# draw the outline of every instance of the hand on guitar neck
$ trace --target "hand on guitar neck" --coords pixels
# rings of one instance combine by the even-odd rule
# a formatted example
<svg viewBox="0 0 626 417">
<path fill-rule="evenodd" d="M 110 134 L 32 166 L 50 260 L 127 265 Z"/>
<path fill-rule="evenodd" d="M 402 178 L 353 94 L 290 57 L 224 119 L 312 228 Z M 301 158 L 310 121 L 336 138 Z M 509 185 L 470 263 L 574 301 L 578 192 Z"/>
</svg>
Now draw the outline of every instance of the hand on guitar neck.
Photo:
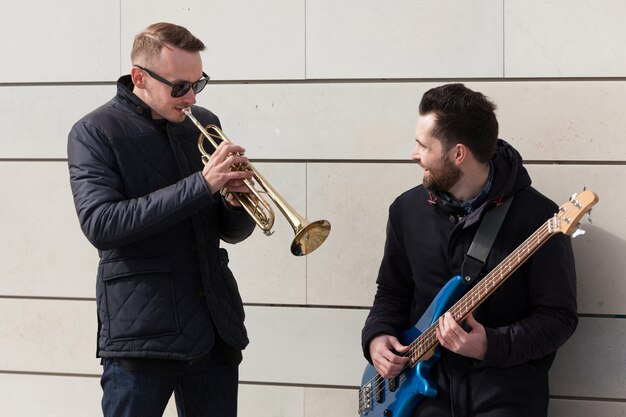
<svg viewBox="0 0 626 417">
<path fill-rule="evenodd" d="M 455 321 L 450 312 L 448 312 L 439 318 L 438 325 L 436 332 L 440 345 L 449 350 L 460 355 L 483 361 L 487 350 L 487 340 L 485 328 L 473 318 L 473 314 L 469 314 L 465 323 L 465 327 L 470 329 L 467 331 Z"/>
<path fill-rule="evenodd" d="M 469 315 L 465 323 L 469 330 L 467 331 L 453 319 L 449 312 L 440 317 L 436 331 L 439 342 L 444 348 L 460 355 L 479 360 L 484 360 L 487 348 L 487 339 L 484 327 L 474 319 L 473 314 Z M 388 335 L 379 335 L 370 342 L 370 354 L 374 366 L 380 375 L 385 378 L 394 378 L 403 370 L 409 360 L 409 356 L 400 356 L 408 351 L 409 347 L 402 345 L 396 337 Z"/>
</svg>

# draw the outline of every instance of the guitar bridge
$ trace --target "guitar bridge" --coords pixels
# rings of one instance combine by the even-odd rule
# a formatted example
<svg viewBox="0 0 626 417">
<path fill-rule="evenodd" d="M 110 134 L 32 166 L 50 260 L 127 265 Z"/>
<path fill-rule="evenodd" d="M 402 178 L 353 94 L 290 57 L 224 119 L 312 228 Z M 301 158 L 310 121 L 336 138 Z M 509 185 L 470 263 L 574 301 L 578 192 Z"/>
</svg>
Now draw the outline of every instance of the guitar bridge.
<svg viewBox="0 0 626 417">
<path fill-rule="evenodd" d="M 364 386 L 359 390 L 359 409 L 358 411 L 360 415 L 362 415 L 373 408 L 372 400 L 372 387 L 371 389 L 372 381 Z"/>
</svg>

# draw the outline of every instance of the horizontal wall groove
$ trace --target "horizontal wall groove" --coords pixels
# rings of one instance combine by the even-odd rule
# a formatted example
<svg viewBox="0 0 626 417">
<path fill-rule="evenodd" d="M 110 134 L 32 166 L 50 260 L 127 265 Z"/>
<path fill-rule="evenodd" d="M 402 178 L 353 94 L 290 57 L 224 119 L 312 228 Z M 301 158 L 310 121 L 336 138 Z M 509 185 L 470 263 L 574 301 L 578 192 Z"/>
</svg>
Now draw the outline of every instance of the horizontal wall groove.
<svg viewBox="0 0 626 417">
<path fill-rule="evenodd" d="M 545 160 L 524 160 L 524 165 L 585 165 L 589 166 L 596 165 L 606 165 L 619 166 L 626 165 L 626 161 L 614 160 L 616 161 L 586 160 L 551 160 L 553 161 Z"/>
<path fill-rule="evenodd" d="M 61 82 L 16 82 L 0 83 L 0 88 L 3 87 L 60 87 L 85 86 L 115 86 L 117 81 L 83 81 L 69 82 L 63 81 Z"/>
<path fill-rule="evenodd" d="M 244 302 L 245 307 L 280 308 L 297 308 L 316 309 L 339 310 L 352 310 L 367 311 L 371 309 L 371 306 L 364 306 L 360 305 L 352 306 L 343 305 L 323 304 L 277 303 L 252 303 Z M 7 295 L 0 295 L 0 300 L 5 299 L 40 301 L 61 301 L 96 302 L 95 297 L 72 297 L 50 296 Z M 579 313 L 578 318 L 595 319 L 626 319 L 626 313 L 602 314 Z"/>
<path fill-rule="evenodd" d="M 0 158 L 0 163 L 3 162 L 56 162 L 60 162 L 67 163 L 68 159 L 66 158 Z"/>
<path fill-rule="evenodd" d="M 63 377 L 96 378 L 100 378 L 101 374 L 77 373 L 64 373 L 46 372 L 28 371 L 6 370 L 0 370 L 0 375 L 19 375 L 38 376 L 59 377 Z"/>
<path fill-rule="evenodd" d="M 340 389 L 355 390 L 361 387 L 357 385 L 343 385 L 321 384 L 292 383 L 274 382 L 263 382 L 240 380 L 239 383 L 244 385 L 261 386 L 287 387 L 306 388 L 329 389 Z"/>
<path fill-rule="evenodd" d="M 279 308 L 299 308 L 322 309 L 345 310 L 369 310 L 372 308 L 369 306 L 357 306 L 335 305 L 313 304 L 291 304 L 263 303 L 245 303 L 244 301 L 244 306 L 249 307 Z"/>
<path fill-rule="evenodd" d="M 550 399 L 566 400 L 577 401 L 584 401 L 605 402 L 622 403 L 626 403 L 626 399 L 613 398 L 599 397 L 594 397 L 572 396 L 558 396 L 550 395 Z"/>
<path fill-rule="evenodd" d="M 304 388 L 323 389 L 354 390 L 359 390 L 360 385 L 344 385 L 322 384 L 292 383 L 254 381 L 240 380 L 238 384 L 242 385 L 272 387 Z M 101 374 L 81 373 L 63 373 L 45 372 L 27 371 L 5 370 L 0 370 L 0 375 L 14 375 L 29 376 L 52 377 L 89 378 L 100 378 Z M 618 403 L 626 403 L 626 399 L 619 398 L 599 397 L 573 396 L 550 395 L 550 399 L 554 400 L 575 401 L 605 402 Z"/>
<path fill-rule="evenodd" d="M 399 83 L 451 83 L 455 82 L 468 83 L 520 82 L 528 83 L 539 82 L 621 82 L 626 81 L 626 77 L 619 76 L 595 77 L 505 77 L 456 77 L 440 78 L 436 77 L 416 78 L 411 77 L 389 78 L 321 78 L 293 79 L 260 79 L 240 80 L 234 79 L 212 80 L 207 83 L 209 87 L 213 85 L 244 85 L 248 84 L 263 85 L 308 84 L 377 84 L 384 83 L 388 84 Z M 10 82 L 0 83 L 0 87 L 44 87 L 51 86 L 55 87 L 74 86 L 116 86 L 117 80 L 112 81 L 78 81 L 26 82 Z"/>
<path fill-rule="evenodd" d="M 269 158 L 259 159 L 250 158 L 250 162 L 255 163 L 281 163 L 332 164 L 400 164 L 415 165 L 414 161 L 407 159 L 273 159 Z M 626 160 L 524 160 L 524 165 L 574 165 L 593 166 L 597 165 L 610 166 L 622 166 L 626 165 Z M 0 158 L 0 163 L 5 162 L 60 162 L 67 163 L 68 158 L 27 158 L 18 157 L 14 158 Z"/>
<path fill-rule="evenodd" d="M 578 316 L 580 318 L 601 319 L 626 319 L 626 314 L 595 314 L 579 313 Z"/>
<path fill-rule="evenodd" d="M 244 302 L 244 306 L 249 307 L 285 308 L 307 308 L 324 309 L 347 310 L 368 310 L 372 307 L 366 306 L 356 306 L 334 305 L 312 304 L 288 304 L 266 303 L 248 303 Z M 5 299 L 29 300 L 36 301 L 40 300 L 43 301 L 67 301 L 94 302 L 96 301 L 95 297 L 72 297 L 50 296 L 39 296 L 17 295 L 0 295 L 0 300 Z"/>
<path fill-rule="evenodd" d="M 351 386 L 327 384 L 288 383 L 278 382 L 250 381 L 240 380 L 239 384 L 243 385 L 260 386 L 291 387 L 307 388 L 330 389 L 346 389 L 351 390 L 360 388 L 357 385 Z M 32 376 L 55 377 L 93 378 L 100 378 L 101 374 L 83 373 L 69 373 L 47 372 L 28 371 L 6 370 L 0 370 L 0 375 L 13 375 Z"/>
<path fill-rule="evenodd" d="M 72 297 L 50 296 L 37 296 L 15 295 L 0 295 L 0 299 L 12 299 L 27 300 L 31 300 L 36 301 L 34 300 L 57 301 L 83 301 L 94 302 L 96 301 L 95 297 Z"/>
</svg>

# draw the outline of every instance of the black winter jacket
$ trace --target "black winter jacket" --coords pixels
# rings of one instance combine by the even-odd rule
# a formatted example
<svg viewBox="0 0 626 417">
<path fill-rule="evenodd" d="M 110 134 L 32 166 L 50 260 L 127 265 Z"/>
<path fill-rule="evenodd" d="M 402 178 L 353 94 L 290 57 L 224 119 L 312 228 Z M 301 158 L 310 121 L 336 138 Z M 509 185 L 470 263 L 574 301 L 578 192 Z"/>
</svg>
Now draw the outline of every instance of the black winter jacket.
<svg viewBox="0 0 626 417">
<path fill-rule="evenodd" d="M 223 340 L 236 349 L 244 349 L 248 342 L 242 302 L 233 275 L 229 269 L 227 251 L 219 247 L 220 239 L 234 244 L 248 237 L 254 229 L 254 222 L 245 212 L 228 208 L 219 194 L 210 193 L 201 174 L 203 164 L 197 147 L 198 129 L 187 119 L 180 124 L 152 120 L 150 109 L 131 90 L 130 75 L 118 80 L 118 93 L 113 99 L 75 123 L 69 135 L 68 148 L 70 180 L 76 209 L 83 232 L 100 253 L 96 290 L 98 316 L 98 357 L 193 359 L 208 353 L 215 341 L 215 328 Z M 193 107 L 194 116 L 203 124 L 219 124 L 218 118 L 205 108 Z"/>
<path fill-rule="evenodd" d="M 483 304 L 475 312 L 476 320 L 486 327 L 488 343 L 487 355 L 482 362 L 468 359 L 444 350 L 442 358 L 431 372 L 440 387 L 438 397 L 421 401 L 415 416 L 443 415 L 474 416 L 490 410 L 508 410 L 488 416 L 546 416 L 548 400 L 548 372 L 556 351 L 573 333 L 577 324 L 575 267 L 570 238 L 558 233 L 550 239 Z M 496 155 L 492 160 L 495 172 L 487 202 L 467 216 L 460 207 L 446 203 L 420 185 L 399 196 L 390 207 L 385 248 L 377 280 L 378 288 L 373 305 L 362 332 L 362 345 L 365 356 L 370 362 L 369 343 L 378 334 L 387 334 L 397 336 L 416 322 L 445 283 L 452 277 L 461 273 L 461 265 L 484 213 L 509 196 L 516 195 L 488 257 L 481 277 L 495 267 L 558 210 L 557 206 L 530 186 L 531 181 L 518 153 L 504 141 L 499 140 Z"/>
</svg>

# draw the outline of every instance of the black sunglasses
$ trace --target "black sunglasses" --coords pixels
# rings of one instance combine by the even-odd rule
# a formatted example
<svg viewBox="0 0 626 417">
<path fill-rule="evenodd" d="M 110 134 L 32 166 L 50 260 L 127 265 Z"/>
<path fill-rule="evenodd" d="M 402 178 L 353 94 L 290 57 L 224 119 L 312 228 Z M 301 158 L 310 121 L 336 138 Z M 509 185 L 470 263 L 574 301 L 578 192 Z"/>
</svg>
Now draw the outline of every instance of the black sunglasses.
<svg viewBox="0 0 626 417">
<path fill-rule="evenodd" d="M 200 79 L 194 82 L 181 82 L 173 83 L 164 78 L 152 71 L 148 69 L 138 65 L 133 65 L 145 71 L 153 78 L 171 87 L 172 87 L 171 94 L 172 97 L 182 97 L 191 89 L 193 90 L 194 94 L 198 94 L 203 90 L 210 78 L 206 73 L 202 72 L 203 78 Z"/>
</svg>

